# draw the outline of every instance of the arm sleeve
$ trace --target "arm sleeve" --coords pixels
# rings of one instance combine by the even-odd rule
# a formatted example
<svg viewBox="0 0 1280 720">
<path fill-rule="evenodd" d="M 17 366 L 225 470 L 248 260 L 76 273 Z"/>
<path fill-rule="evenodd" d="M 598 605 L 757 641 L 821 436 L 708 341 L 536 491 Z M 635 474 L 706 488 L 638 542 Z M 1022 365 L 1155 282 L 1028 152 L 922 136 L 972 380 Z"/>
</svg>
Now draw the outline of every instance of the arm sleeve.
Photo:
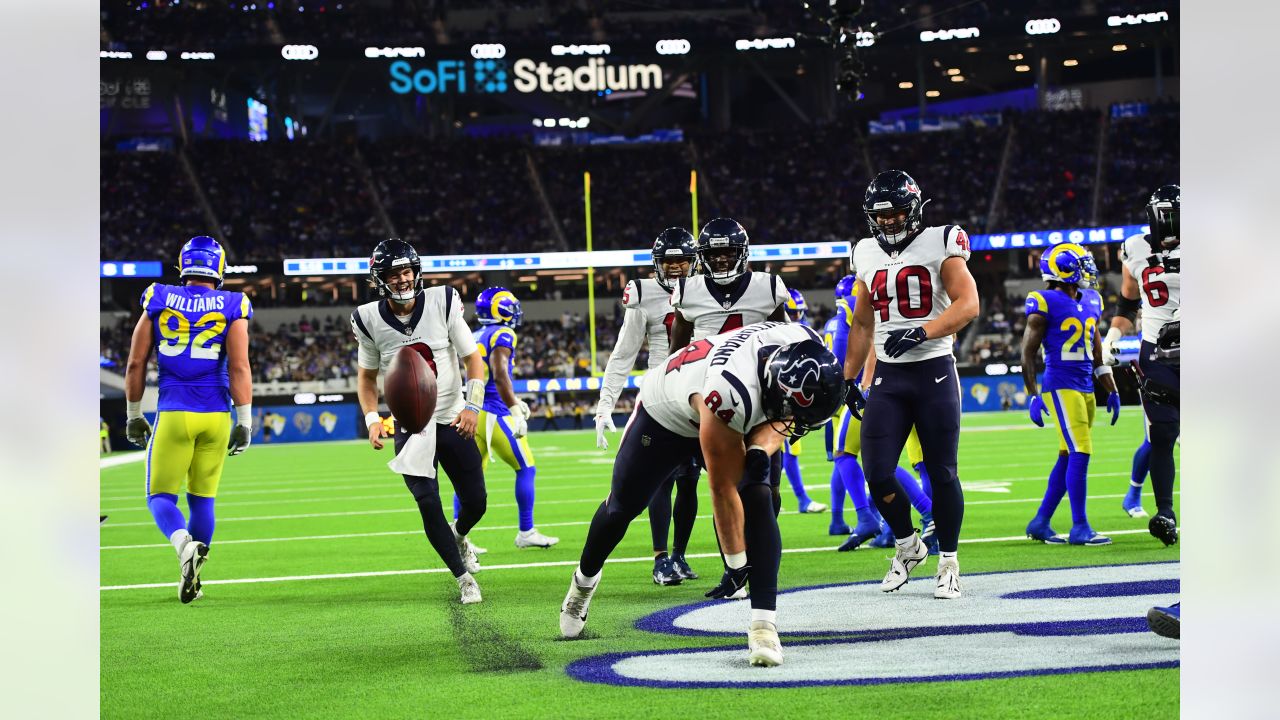
<svg viewBox="0 0 1280 720">
<path fill-rule="evenodd" d="M 359 308 L 352 312 L 351 321 L 352 330 L 358 344 L 357 363 L 360 368 L 372 370 L 380 369 L 381 356 L 371 338 L 367 336 L 360 326 L 358 318 Z"/>
<path fill-rule="evenodd" d="M 965 230 L 959 226 L 948 226 L 945 232 L 946 257 L 960 257 L 967 261 L 970 257 L 970 244 L 968 236 Z"/>
<path fill-rule="evenodd" d="M 448 322 L 450 341 L 459 358 L 464 358 L 476 352 L 477 346 L 471 330 L 464 319 L 462 302 L 455 289 L 449 287 L 447 291 L 454 294 L 451 312 Z"/>
<path fill-rule="evenodd" d="M 1028 316 L 1035 314 L 1048 317 L 1048 303 L 1042 294 L 1038 291 L 1034 291 L 1028 294 L 1025 303 L 1025 311 Z"/>
<path fill-rule="evenodd" d="M 606 366 L 596 411 L 597 416 L 610 414 L 633 366 L 646 336 L 646 317 L 643 311 L 638 308 L 629 308 L 625 311 L 623 323 L 620 329 L 617 340 Z"/>
</svg>

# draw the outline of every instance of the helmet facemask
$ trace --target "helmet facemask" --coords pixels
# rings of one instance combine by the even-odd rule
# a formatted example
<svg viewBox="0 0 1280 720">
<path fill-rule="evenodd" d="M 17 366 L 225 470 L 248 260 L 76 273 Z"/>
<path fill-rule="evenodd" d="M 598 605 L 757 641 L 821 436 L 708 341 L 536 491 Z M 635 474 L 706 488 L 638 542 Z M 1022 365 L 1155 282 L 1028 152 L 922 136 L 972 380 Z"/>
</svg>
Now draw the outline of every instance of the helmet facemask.
<svg viewBox="0 0 1280 720">
<path fill-rule="evenodd" d="M 687 278 L 693 274 L 694 258 L 684 254 L 678 248 L 668 250 L 668 256 L 654 258 L 655 278 L 659 285 L 670 292 L 681 278 Z"/>
<path fill-rule="evenodd" d="M 748 251 L 746 247 L 729 245 L 726 239 L 723 245 L 717 245 L 717 238 L 712 238 L 710 247 L 700 249 L 698 256 L 704 273 L 718 284 L 723 285 L 733 282 L 746 273 L 748 260 Z"/>
<path fill-rule="evenodd" d="M 393 264 L 392 268 L 381 275 L 375 276 L 375 280 L 379 294 L 394 302 L 401 304 L 407 304 L 413 300 L 421 289 L 423 282 L 420 271 L 412 266 L 411 261 L 407 258 L 398 258 Z M 411 280 L 406 281 L 400 278 L 402 271 L 407 268 L 411 270 Z M 389 282 L 388 277 L 394 278 Z"/>
</svg>

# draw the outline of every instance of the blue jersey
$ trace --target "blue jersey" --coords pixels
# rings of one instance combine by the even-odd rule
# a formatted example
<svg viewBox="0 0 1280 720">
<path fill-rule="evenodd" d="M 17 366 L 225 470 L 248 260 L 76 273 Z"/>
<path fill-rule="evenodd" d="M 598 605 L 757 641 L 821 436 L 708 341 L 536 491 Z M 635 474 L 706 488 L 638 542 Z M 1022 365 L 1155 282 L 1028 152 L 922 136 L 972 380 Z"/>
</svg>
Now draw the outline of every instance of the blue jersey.
<svg viewBox="0 0 1280 720">
<path fill-rule="evenodd" d="M 492 367 L 494 350 L 500 347 L 507 348 L 510 352 L 506 361 L 508 377 L 512 376 L 515 347 L 517 343 L 517 336 L 513 328 L 504 325 L 495 324 L 483 326 L 472 333 L 485 363 L 487 379 L 485 387 L 485 397 L 482 409 L 500 417 L 506 416 L 510 413 L 497 390 Z"/>
<path fill-rule="evenodd" d="M 1074 300 L 1062 290 L 1053 289 L 1033 292 L 1026 297 L 1026 315 L 1041 315 L 1047 320 L 1047 330 L 1043 343 L 1046 367 L 1043 391 L 1068 389 L 1092 394 L 1094 386 L 1093 342 L 1098 332 L 1097 324 L 1103 309 L 1103 302 L 1098 292 L 1090 289 L 1081 290 L 1079 298 Z"/>
<path fill-rule="evenodd" d="M 837 298 L 835 315 L 824 325 L 823 334 L 824 343 L 842 365 L 847 353 L 847 344 L 853 316 L 853 309 L 856 304 L 856 296 L 852 296 L 847 300 Z M 856 379 L 860 380 L 862 375 L 860 371 Z"/>
<path fill-rule="evenodd" d="M 227 333 L 232 321 L 252 318 L 252 308 L 249 299 L 243 293 L 219 290 L 197 285 L 179 286 L 155 283 L 148 287 L 141 297 L 141 305 L 152 323 L 159 375 L 159 411 L 228 412 L 231 406 L 226 349 Z"/>
</svg>

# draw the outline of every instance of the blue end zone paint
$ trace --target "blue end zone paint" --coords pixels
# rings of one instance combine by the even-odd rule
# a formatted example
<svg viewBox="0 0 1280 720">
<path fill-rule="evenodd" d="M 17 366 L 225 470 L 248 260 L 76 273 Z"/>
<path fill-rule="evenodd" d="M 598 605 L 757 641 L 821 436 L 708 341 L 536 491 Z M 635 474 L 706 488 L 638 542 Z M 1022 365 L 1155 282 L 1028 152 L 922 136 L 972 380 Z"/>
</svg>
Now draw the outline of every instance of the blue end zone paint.
<svg viewBox="0 0 1280 720">
<path fill-rule="evenodd" d="M 1001 595 L 1004 599 L 1036 599 L 1116 597 L 1137 595 L 1158 594 L 1177 595 L 1180 591 L 1180 580 L 1152 580 L 1120 583 L 1106 583 L 1014 592 Z"/>
</svg>

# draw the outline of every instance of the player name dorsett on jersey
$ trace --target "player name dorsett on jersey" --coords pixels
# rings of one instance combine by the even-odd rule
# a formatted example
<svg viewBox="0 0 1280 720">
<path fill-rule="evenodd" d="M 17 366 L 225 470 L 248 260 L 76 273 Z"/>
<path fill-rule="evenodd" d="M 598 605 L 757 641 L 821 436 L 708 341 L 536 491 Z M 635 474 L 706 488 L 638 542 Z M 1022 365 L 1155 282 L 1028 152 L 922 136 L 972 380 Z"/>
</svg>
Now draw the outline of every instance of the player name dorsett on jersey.
<svg viewBox="0 0 1280 720">
<path fill-rule="evenodd" d="M 697 340 L 766 320 L 777 308 L 789 298 L 789 292 L 784 282 L 775 275 L 763 272 L 748 272 L 729 285 L 719 285 L 705 275 L 682 278 L 673 290 L 670 303 L 682 317 L 694 325 L 692 339 Z"/>
<path fill-rule="evenodd" d="M 914 362 L 952 354 L 953 336 L 929 339 L 897 358 L 888 358 L 884 352 L 884 343 L 891 331 L 919 327 L 941 315 L 952 304 L 941 279 L 941 266 L 949 257 L 959 257 L 967 262 L 970 255 L 968 235 L 958 225 L 925 227 L 906 247 L 887 254 L 875 239 L 867 238 L 856 243 L 851 255 L 851 264 L 856 275 L 868 288 L 867 297 L 858 297 L 858 302 L 868 302 L 872 309 L 875 326 L 874 347 L 878 361 L 893 363 Z"/>
<path fill-rule="evenodd" d="M 648 278 L 629 281 L 624 289 L 622 301 L 625 308 L 638 310 L 643 316 L 646 338 L 649 353 L 648 369 L 664 363 L 669 353 L 670 332 L 675 312 L 671 305 L 671 293 L 666 290 L 654 279 Z"/>
<path fill-rule="evenodd" d="M 1123 244 L 1120 253 L 1120 258 L 1125 268 L 1138 283 L 1140 288 L 1142 311 L 1141 326 L 1143 342 L 1156 342 L 1160 331 L 1166 324 L 1174 319 L 1174 313 L 1180 308 L 1180 246 L 1168 251 L 1154 252 L 1147 235 L 1129 237 Z"/>
<path fill-rule="evenodd" d="M 437 375 L 437 402 L 434 418 L 437 423 L 451 422 L 461 410 L 463 403 L 459 359 L 477 351 L 475 340 L 463 317 L 464 311 L 456 290 L 451 287 L 439 286 L 425 289 L 418 294 L 411 314 L 402 318 L 396 315 L 388 300 L 379 300 L 359 306 L 352 314 L 352 328 L 358 343 L 358 363 L 361 368 L 378 370 L 384 374 L 400 347 L 410 346 L 421 354 Z"/>
<path fill-rule="evenodd" d="M 670 357 L 664 365 L 648 371 L 642 379 L 639 400 L 647 412 L 665 428 L 685 437 L 698 437 L 699 410 L 690 405 L 689 398 L 697 393 L 734 430 L 744 434 L 765 420 L 762 404 L 762 365 L 765 354 L 760 351 L 767 346 L 782 346 L 808 339 L 819 340 L 817 333 L 808 327 L 793 323 L 761 322 L 731 332 L 697 340 Z"/>
<path fill-rule="evenodd" d="M 145 289 L 140 303 L 153 324 L 153 334 L 157 355 L 159 396 L 158 411 L 227 412 L 230 408 L 230 400 L 226 345 L 227 334 L 233 321 L 252 318 L 253 310 L 248 297 L 242 293 L 195 285 L 181 286 L 156 283 Z"/>
</svg>

